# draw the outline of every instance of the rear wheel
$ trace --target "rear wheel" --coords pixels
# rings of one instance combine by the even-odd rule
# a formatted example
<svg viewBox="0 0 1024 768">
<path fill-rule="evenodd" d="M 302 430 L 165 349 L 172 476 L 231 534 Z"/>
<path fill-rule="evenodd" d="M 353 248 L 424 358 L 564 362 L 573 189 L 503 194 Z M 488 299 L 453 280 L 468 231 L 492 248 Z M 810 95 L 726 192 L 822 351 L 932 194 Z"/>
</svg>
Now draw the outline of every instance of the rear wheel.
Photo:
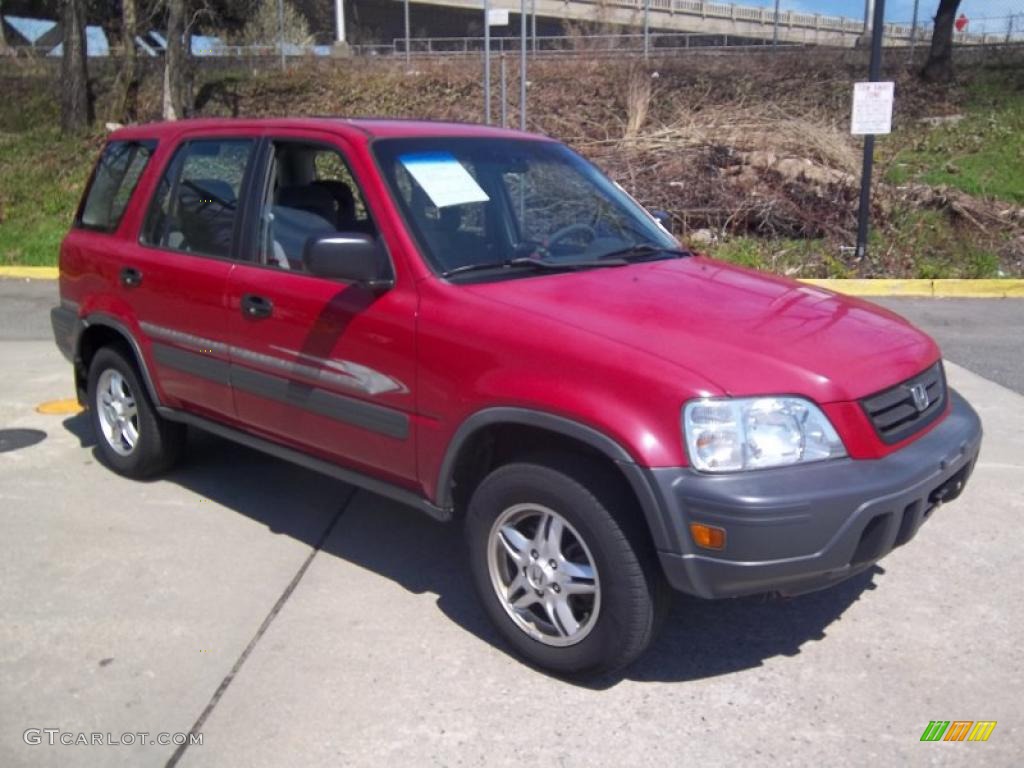
<svg viewBox="0 0 1024 768">
<path fill-rule="evenodd" d="M 99 452 L 105 463 L 119 473 L 132 478 L 146 478 L 170 468 L 180 455 L 185 440 L 185 429 L 183 425 L 162 419 L 156 412 L 143 386 L 134 364 L 122 349 L 115 347 L 104 347 L 96 352 L 90 365 L 88 381 L 88 398 L 93 426 L 97 436 Z"/>
<path fill-rule="evenodd" d="M 498 468 L 484 479 L 471 498 L 467 515 L 466 531 L 475 586 L 491 620 L 517 652 L 536 666 L 567 676 L 587 676 L 615 670 L 633 661 L 648 647 L 667 605 L 667 590 L 631 501 L 608 484 L 606 468 L 572 457 L 552 457 L 540 463 L 513 463 Z"/>
</svg>

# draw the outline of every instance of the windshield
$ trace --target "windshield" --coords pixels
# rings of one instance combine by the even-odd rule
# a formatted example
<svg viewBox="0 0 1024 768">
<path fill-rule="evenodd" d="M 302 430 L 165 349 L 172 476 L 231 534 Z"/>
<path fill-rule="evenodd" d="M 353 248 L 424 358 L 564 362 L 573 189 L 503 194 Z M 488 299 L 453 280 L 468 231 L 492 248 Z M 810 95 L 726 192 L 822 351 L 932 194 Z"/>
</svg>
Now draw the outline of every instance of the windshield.
<svg viewBox="0 0 1024 768">
<path fill-rule="evenodd" d="M 595 266 L 622 264 L 622 257 L 661 258 L 678 251 L 680 245 L 635 202 L 593 166 L 560 143 L 533 140 L 464 138 L 385 139 L 374 143 L 373 149 L 392 193 L 428 260 L 441 275 L 472 274 L 475 280 L 522 275 L 519 271 L 500 268 L 528 264 Z"/>
</svg>

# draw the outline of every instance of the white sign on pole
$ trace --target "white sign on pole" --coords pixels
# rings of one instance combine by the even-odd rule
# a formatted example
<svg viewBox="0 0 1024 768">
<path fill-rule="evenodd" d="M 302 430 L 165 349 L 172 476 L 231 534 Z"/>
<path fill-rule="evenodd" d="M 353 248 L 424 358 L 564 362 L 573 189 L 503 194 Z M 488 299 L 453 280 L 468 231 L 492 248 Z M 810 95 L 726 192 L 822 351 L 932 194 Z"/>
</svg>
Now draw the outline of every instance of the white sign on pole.
<svg viewBox="0 0 1024 768">
<path fill-rule="evenodd" d="M 892 116 L 894 100 L 894 82 L 859 82 L 854 85 L 853 105 L 851 125 L 852 135 L 887 134 L 891 133 Z"/>
<path fill-rule="evenodd" d="M 488 26 L 507 26 L 509 23 L 509 9 L 490 9 L 487 16 L 488 22 Z"/>
</svg>

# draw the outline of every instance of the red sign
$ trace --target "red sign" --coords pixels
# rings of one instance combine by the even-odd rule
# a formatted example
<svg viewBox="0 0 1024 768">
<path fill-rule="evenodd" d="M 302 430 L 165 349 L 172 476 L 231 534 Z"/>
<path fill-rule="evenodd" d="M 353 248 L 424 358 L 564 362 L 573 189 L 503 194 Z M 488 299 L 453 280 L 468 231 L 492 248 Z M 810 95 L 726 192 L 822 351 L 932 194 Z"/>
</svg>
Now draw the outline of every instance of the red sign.
<svg viewBox="0 0 1024 768">
<path fill-rule="evenodd" d="M 969 23 L 969 19 L 962 12 L 955 22 L 955 27 L 958 32 L 963 32 L 967 27 Z"/>
</svg>

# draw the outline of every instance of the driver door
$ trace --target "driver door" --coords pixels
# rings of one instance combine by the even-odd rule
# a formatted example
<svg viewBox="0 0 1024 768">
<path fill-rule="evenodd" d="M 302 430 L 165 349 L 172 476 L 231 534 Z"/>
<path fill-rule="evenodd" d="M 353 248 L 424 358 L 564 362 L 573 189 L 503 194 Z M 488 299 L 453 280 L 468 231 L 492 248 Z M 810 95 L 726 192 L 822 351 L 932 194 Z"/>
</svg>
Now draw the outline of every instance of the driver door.
<svg viewBox="0 0 1024 768">
<path fill-rule="evenodd" d="M 371 211 L 336 136 L 319 139 L 283 135 L 271 138 L 263 179 L 253 260 L 237 266 L 229 279 L 227 297 L 231 323 L 231 378 L 238 418 L 268 437 L 359 470 L 378 474 L 400 484 L 416 483 L 413 419 L 415 359 L 415 312 L 418 299 L 414 283 L 397 275 L 394 287 L 380 296 L 359 285 L 310 275 L 303 263 L 303 248 L 309 239 L 337 232 L 359 232 L 379 237 Z"/>
</svg>

